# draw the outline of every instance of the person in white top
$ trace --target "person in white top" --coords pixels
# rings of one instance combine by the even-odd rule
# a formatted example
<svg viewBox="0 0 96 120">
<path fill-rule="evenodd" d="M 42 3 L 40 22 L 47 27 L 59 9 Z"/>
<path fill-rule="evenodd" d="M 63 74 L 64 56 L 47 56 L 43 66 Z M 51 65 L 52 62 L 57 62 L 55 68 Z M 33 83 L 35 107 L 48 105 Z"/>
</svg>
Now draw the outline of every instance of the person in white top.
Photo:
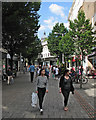
<svg viewBox="0 0 96 120">
<path fill-rule="evenodd" d="M 59 70 L 57 66 L 56 65 L 55 72 L 55 78 L 59 77 L 58 76 Z"/>
<path fill-rule="evenodd" d="M 54 65 L 53 70 L 53 77 L 55 80 L 55 76 L 56 70 L 54 69 L 56 69 Z"/>
<path fill-rule="evenodd" d="M 40 65 L 37 72 L 38 73 L 38 77 L 39 76 L 41 68 L 40 69 Z"/>
</svg>

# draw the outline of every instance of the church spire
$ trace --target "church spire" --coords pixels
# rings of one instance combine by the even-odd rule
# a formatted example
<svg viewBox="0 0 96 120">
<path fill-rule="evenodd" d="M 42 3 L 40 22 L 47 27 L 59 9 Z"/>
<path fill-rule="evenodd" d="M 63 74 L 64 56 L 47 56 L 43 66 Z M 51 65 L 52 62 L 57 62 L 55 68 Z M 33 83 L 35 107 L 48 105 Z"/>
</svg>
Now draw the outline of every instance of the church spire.
<svg viewBox="0 0 96 120">
<path fill-rule="evenodd" d="M 44 35 L 46 35 L 46 32 L 44 30 Z"/>
</svg>

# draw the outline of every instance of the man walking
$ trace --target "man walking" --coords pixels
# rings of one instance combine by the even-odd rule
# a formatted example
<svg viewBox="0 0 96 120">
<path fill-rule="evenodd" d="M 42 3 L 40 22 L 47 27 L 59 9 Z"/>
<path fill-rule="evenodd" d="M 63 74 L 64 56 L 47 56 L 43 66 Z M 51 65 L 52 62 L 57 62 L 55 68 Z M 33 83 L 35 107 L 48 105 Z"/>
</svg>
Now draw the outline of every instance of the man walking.
<svg viewBox="0 0 96 120">
<path fill-rule="evenodd" d="M 35 70 L 35 66 L 33 64 L 29 67 L 29 71 L 31 76 L 31 82 L 33 83 L 34 72 Z"/>
</svg>

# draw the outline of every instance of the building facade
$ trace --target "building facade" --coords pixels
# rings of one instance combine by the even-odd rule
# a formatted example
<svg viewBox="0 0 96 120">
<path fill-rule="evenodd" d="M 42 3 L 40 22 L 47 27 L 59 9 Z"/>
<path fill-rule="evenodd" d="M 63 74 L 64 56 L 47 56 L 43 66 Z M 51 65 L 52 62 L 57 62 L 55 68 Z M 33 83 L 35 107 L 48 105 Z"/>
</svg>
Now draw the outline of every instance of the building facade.
<svg viewBox="0 0 96 120">
<path fill-rule="evenodd" d="M 51 55 L 51 54 L 48 48 L 48 44 L 46 38 L 46 33 L 44 31 L 44 35 L 41 39 L 41 43 L 43 47 L 41 55 L 42 65 L 48 65 L 48 66 L 52 65 L 56 65 L 56 57 Z"/>
</svg>

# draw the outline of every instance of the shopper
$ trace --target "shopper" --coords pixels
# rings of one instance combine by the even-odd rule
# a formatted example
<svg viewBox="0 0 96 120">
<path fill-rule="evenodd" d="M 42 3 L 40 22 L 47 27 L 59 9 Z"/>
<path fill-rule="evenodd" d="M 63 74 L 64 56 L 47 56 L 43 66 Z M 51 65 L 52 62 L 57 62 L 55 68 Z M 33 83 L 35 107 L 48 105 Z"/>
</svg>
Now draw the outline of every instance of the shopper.
<svg viewBox="0 0 96 120">
<path fill-rule="evenodd" d="M 56 65 L 55 72 L 56 70 L 55 74 L 55 78 L 58 79 L 59 70 L 57 66 Z"/>
<path fill-rule="evenodd" d="M 47 66 L 45 68 L 45 76 L 47 76 L 48 81 L 49 79 L 49 70 Z"/>
<path fill-rule="evenodd" d="M 31 76 L 31 82 L 33 83 L 34 74 L 35 70 L 35 66 L 33 64 L 29 67 L 29 71 Z"/>
<path fill-rule="evenodd" d="M 57 67 L 53 66 L 53 77 L 55 80 L 55 75 L 56 71 L 55 68 Z"/>
<path fill-rule="evenodd" d="M 45 75 L 45 69 L 41 69 L 40 72 L 40 74 L 37 78 L 37 80 L 36 91 L 37 89 L 36 93 L 38 93 L 39 102 L 40 112 L 42 115 L 43 113 L 42 105 L 45 94 L 45 92 L 48 93 L 48 80 L 46 76 Z"/>
<path fill-rule="evenodd" d="M 65 70 L 63 76 L 61 77 L 59 85 L 60 89 L 60 94 L 62 91 L 62 93 L 64 97 L 64 110 L 67 111 L 68 109 L 67 105 L 70 92 L 71 90 L 73 95 L 74 93 L 74 89 L 72 81 L 70 76 L 69 75 L 69 70 Z"/>
<path fill-rule="evenodd" d="M 12 74 L 13 76 L 11 69 L 12 68 L 9 68 L 7 73 L 8 77 L 7 85 L 8 83 L 8 86 L 11 82 L 11 78 L 12 80 L 13 78 Z"/>
</svg>

